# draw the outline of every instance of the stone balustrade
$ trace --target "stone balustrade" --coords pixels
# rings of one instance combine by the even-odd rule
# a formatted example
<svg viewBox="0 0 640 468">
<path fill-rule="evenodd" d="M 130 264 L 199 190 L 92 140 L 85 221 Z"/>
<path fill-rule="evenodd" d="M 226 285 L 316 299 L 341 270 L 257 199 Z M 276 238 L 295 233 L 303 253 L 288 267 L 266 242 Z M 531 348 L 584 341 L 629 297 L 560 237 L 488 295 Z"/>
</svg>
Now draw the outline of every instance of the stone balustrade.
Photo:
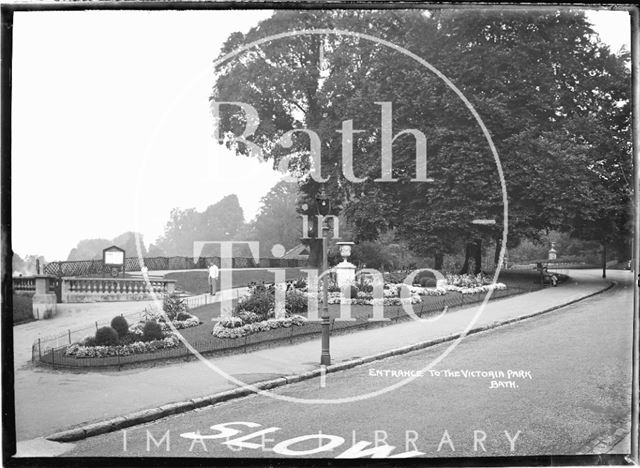
<svg viewBox="0 0 640 468">
<path fill-rule="evenodd" d="M 36 282 L 35 277 L 13 277 L 13 288 L 14 292 L 19 293 L 29 293 L 33 294 L 36 290 Z"/>
<path fill-rule="evenodd" d="M 175 289 L 175 280 L 156 279 L 150 280 L 148 284 L 144 279 L 128 278 L 93 278 L 67 277 L 62 280 L 61 300 L 63 303 L 128 301 L 145 300 L 153 299 L 153 294 L 160 296 L 173 293 Z"/>
</svg>

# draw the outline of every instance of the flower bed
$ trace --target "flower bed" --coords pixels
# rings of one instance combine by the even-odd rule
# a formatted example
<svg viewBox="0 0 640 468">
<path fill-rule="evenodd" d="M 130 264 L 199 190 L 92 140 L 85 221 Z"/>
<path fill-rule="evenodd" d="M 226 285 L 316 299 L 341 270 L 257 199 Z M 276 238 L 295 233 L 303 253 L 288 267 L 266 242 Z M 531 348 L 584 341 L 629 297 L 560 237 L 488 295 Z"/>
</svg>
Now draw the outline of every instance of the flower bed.
<svg viewBox="0 0 640 468">
<path fill-rule="evenodd" d="M 158 322 L 161 326 L 163 331 L 167 331 L 171 330 L 171 326 L 167 323 L 165 314 L 151 311 L 146 313 L 141 321 L 129 328 L 132 331 L 138 331 L 141 333 L 145 323 L 151 320 Z M 177 329 L 182 329 L 194 327 L 200 325 L 201 323 L 198 317 L 186 312 L 182 312 L 177 315 L 175 319 L 171 320 L 171 324 Z"/>
<path fill-rule="evenodd" d="M 129 325 L 123 316 L 114 316 L 110 327 L 103 327 L 97 330 L 95 337 L 88 337 L 80 343 L 75 343 L 67 347 L 64 351 L 64 355 L 79 358 L 96 358 L 137 354 L 150 353 L 160 350 L 177 347 L 180 343 L 178 335 L 173 332 L 171 325 L 176 329 L 183 329 L 198 326 L 201 322 L 197 317 L 187 312 L 187 308 L 182 298 L 176 295 L 171 295 L 164 298 L 163 306 L 164 314 L 156 311 L 144 311 L 142 319 L 137 324 Z"/>
<path fill-rule="evenodd" d="M 180 342 L 179 338 L 173 333 L 167 334 L 163 339 L 148 341 L 142 341 L 142 333 L 139 334 L 140 340 L 127 344 L 111 346 L 90 346 L 78 343 L 73 344 L 67 347 L 64 353 L 67 356 L 73 356 L 77 358 L 93 358 L 98 357 L 121 356 L 153 352 L 157 350 L 171 348 L 178 346 Z"/>
<path fill-rule="evenodd" d="M 215 325 L 212 332 L 213 335 L 219 338 L 237 338 L 277 328 L 288 328 L 292 326 L 303 326 L 307 319 L 298 315 L 278 319 L 274 318 L 266 320 L 247 322 L 239 317 L 232 317 L 219 320 Z"/>
<path fill-rule="evenodd" d="M 454 291 L 459 292 L 462 294 L 475 294 L 486 293 L 492 290 L 504 290 L 508 287 L 503 283 L 497 283 L 493 284 L 486 284 L 481 286 L 469 287 L 463 287 L 452 285 L 448 285 L 444 287 L 449 291 Z"/>
<path fill-rule="evenodd" d="M 409 286 L 403 283 L 389 283 L 384 285 L 383 292 L 383 298 L 376 298 L 373 291 L 358 291 L 356 298 L 350 298 L 346 297 L 340 292 L 330 292 L 328 295 L 328 304 L 341 304 L 374 305 L 394 306 L 406 304 L 418 304 L 423 302 L 421 296 L 439 296 L 447 294 L 447 290 L 443 287 L 431 288 L 416 286 Z M 401 291 L 405 288 L 404 298 Z"/>
</svg>

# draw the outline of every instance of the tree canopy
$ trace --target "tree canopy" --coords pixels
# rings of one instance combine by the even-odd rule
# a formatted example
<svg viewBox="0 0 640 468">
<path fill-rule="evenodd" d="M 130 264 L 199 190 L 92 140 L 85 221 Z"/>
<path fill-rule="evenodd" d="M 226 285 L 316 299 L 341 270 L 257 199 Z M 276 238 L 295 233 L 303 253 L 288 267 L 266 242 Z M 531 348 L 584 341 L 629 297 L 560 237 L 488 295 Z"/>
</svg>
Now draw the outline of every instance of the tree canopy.
<svg viewBox="0 0 640 468">
<path fill-rule="evenodd" d="M 122 234 L 111 240 L 99 238 L 97 239 L 85 239 L 78 242 L 77 246 L 70 251 L 67 260 L 70 261 L 95 260 L 102 259 L 103 249 L 115 245 L 125 250 L 126 257 L 133 257 L 137 256 L 136 239 L 136 235 L 140 235 L 141 243 L 142 255 L 146 257 L 147 253 L 144 243 L 143 236 L 144 235 L 129 231 Z"/>
<path fill-rule="evenodd" d="M 220 241 L 233 239 L 244 226 L 244 218 L 243 211 L 235 194 L 226 196 L 216 203 L 208 206 L 203 212 L 199 212 L 194 208 L 183 209 L 175 208 L 171 211 L 170 218 L 166 225 L 164 234 L 156 241 L 156 247 L 168 256 L 186 256 L 193 255 L 193 241 Z M 218 255 L 217 253 L 212 253 L 212 246 L 206 246 L 202 253 L 203 256 Z"/>
<path fill-rule="evenodd" d="M 258 214 L 248 227 L 250 239 L 260 241 L 260 257 L 272 257 L 271 249 L 276 244 L 282 244 L 287 251 L 298 244 L 302 235 L 300 215 L 296 212 L 297 192 L 297 187 L 293 184 L 281 180 L 261 200 L 262 205 Z"/>
<path fill-rule="evenodd" d="M 253 136 L 248 137 L 277 168 L 287 161 L 289 171 L 298 175 L 311 169 L 310 135 L 300 132 L 293 134 L 290 147 L 281 145 L 282 135 L 293 129 L 311 129 L 321 138 L 321 172 L 337 212 L 343 210 L 354 225 L 357 240 L 372 240 L 391 228 L 420 254 L 452 252 L 471 239 L 500 239 L 502 228 L 502 198 L 496 165 L 481 130 L 462 101 L 441 79 L 398 51 L 360 38 L 336 35 L 299 35 L 265 43 L 219 65 L 211 100 L 245 102 L 254 106 L 261 120 Z M 557 229 L 578 235 L 611 239 L 625 237 L 631 176 L 628 54 L 614 55 L 598 38 L 582 13 L 573 11 L 502 11 L 406 10 L 383 11 L 330 10 L 326 11 L 279 11 L 245 34 L 231 34 L 221 52 L 221 56 L 252 41 L 285 31 L 323 27 L 367 33 L 402 46 L 431 63 L 455 84 L 476 109 L 489 130 L 501 159 L 509 203 L 509 240 L 514 246 L 523 238 L 536 239 L 542 230 Z M 393 135 L 404 129 L 420 129 L 428 139 L 428 174 L 434 182 L 411 182 L 416 175 L 416 144 L 411 135 L 400 135 L 393 145 L 393 183 L 373 181 L 381 176 L 381 102 L 391 103 Z M 250 147 L 231 137 L 243 132 L 248 122 L 238 108 L 220 112 L 220 127 L 226 131 L 227 143 L 241 154 L 253 154 Z M 353 176 L 368 179 L 357 184 L 343 176 L 341 123 L 352 119 L 353 129 L 364 130 L 353 135 Z M 299 183 L 300 203 L 312 204 L 320 184 L 308 175 Z M 496 226 L 476 226 L 470 223 L 475 218 L 496 219 Z"/>
</svg>

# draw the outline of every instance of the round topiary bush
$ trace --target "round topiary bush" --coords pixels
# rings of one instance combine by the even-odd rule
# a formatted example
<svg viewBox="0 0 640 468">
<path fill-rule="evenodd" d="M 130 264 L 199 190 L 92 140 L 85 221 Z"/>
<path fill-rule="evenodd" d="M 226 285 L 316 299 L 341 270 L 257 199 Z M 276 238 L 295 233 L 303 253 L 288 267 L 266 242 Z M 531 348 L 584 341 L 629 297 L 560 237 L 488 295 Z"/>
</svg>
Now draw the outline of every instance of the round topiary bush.
<svg viewBox="0 0 640 468">
<path fill-rule="evenodd" d="M 145 341 L 149 341 L 163 339 L 162 329 L 160 324 L 154 321 L 147 321 L 143 328 L 143 338 Z"/>
<path fill-rule="evenodd" d="M 95 338 L 95 344 L 98 346 L 113 346 L 118 344 L 119 340 L 118 332 L 114 328 L 110 327 L 101 327 L 96 331 Z"/>
<path fill-rule="evenodd" d="M 128 334 L 129 329 L 129 325 L 126 319 L 122 316 L 117 316 L 112 319 L 110 324 L 113 329 L 115 329 L 118 334 L 119 338 L 121 338 Z"/>
</svg>

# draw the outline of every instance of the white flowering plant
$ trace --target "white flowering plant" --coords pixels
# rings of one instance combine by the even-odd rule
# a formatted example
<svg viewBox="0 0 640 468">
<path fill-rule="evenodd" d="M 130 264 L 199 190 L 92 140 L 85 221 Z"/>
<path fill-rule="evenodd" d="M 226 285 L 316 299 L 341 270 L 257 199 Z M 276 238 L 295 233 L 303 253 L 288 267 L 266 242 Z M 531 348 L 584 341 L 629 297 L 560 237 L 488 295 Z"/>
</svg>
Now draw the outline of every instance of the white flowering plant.
<svg viewBox="0 0 640 468">
<path fill-rule="evenodd" d="M 163 331 L 167 331 L 171 330 L 171 326 L 166 322 L 166 315 L 156 311 L 145 310 L 142 319 L 137 323 L 130 326 L 129 331 L 135 333 L 142 333 L 145 323 L 149 321 L 155 321 L 161 325 Z M 175 329 L 182 329 L 194 327 L 200 325 L 201 323 L 198 317 L 187 312 L 178 312 L 171 321 Z"/>
<path fill-rule="evenodd" d="M 213 327 L 212 334 L 219 338 L 237 338 L 277 328 L 289 328 L 292 326 L 301 326 L 305 324 L 307 319 L 299 315 L 292 315 L 285 318 L 274 318 L 255 322 L 244 323 L 241 318 L 237 317 L 224 318 L 218 321 Z"/>
</svg>

